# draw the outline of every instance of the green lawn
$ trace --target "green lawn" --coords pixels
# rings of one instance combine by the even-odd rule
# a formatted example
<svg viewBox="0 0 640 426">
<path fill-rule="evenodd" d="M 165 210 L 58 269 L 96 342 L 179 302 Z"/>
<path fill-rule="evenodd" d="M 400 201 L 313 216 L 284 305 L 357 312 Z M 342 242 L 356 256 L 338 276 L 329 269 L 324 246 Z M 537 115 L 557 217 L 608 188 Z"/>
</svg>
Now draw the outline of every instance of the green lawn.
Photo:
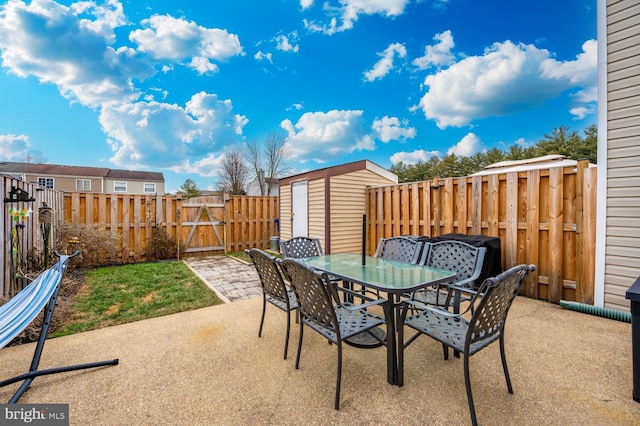
<svg viewBox="0 0 640 426">
<path fill-rule="evenodd" d="M 52 336 L 59 336 L 181 312 L 222 303 L 215 293 L 210 289 L 181 261 L 166 261 L 154 263 L 143 263 L 117 266 L 101 267 L 87 272 L 84 283 L 76 296 L 72 306 L 72 315 Z"/>
</svg>

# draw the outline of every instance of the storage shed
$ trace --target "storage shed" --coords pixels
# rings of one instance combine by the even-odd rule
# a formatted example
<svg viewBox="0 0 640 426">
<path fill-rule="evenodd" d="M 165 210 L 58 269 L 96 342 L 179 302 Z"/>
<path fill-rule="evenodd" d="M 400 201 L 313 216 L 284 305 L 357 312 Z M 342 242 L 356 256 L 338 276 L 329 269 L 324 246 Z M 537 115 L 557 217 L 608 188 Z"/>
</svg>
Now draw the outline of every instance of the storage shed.
<svg viewBox="0 0 640 426">
<path fill-rule="evenodd" d="M 287 240 L 295 236 L 304 236 L 319 238 L 325 253 L 361 252 L 362 244 L 362 218 L 366 211 L 365 188 L 370 187 L 393 185 L 398 183 L 398 176 L 367 160 L 363 160 L 294 175 L 280 179 L 280 240 Z"/>
</svg>

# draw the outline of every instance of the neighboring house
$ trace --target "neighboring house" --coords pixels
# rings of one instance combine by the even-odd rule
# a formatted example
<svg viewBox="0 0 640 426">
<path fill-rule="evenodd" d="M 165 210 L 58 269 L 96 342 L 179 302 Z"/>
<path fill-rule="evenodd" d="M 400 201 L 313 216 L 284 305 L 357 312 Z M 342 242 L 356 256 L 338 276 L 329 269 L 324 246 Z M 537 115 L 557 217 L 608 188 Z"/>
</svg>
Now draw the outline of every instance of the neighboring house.
<svg viewBox="0 0 640 426">
<path fill-rule="evenodd" d="M 57 165 L 37 163 L 22 163 L 0 162 L 0 173 L 9 175 L 16 179 L 37 184 L 45 188 L 59 190 L 66 192 L 121 193 L 138 195 L 151 194 L 164 194 L 164 178 L 163 173 L 142 171 L 133 171 L 90 167 Z"/>
<path fill-rule="evenodd" d="M 640 2 L 634 1 L 598 0 L 598 190 L 595 293 L 595 306 L 628 311 L 630 304 L 624 294 L 640 275 L 640 177 Z"/>
<path fill-rule="evenodd" d="M 263 187 L 263 191 L 260 190 L 260 185 L 259 180 L 256 176 L 247 186 L 246 195 L 251 196 L 279 196 L 279 180 L 274 178 L 264 178 L 262 173 L 262 178 L 264 181 Z M 271 189 L 268 193 L 269 184 L 271 184 Z"/>
</svg>

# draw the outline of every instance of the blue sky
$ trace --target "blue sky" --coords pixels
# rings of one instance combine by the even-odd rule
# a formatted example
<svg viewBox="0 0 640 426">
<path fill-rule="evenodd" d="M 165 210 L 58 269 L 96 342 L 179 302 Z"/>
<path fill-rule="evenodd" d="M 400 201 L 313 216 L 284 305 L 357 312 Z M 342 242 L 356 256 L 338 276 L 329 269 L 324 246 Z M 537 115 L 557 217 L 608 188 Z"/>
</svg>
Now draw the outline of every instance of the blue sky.
<svg viewBox="0 0 640 426">
<path fill-rule="evenodd" d="M 23 1 L 0 1 L 0 160 L 44 162 L 55 164 L 161 171 L 165 176 L 167 191 L 175 191 L 189 177 L 202 189 L 214 189 L 224 152 L 242 150 L 243 144 L 277 134 L 287 140 L 289 174 L 366 159 L 386 168 L 400 161 L 410 164 L 452 152 L 464 156 L 495 147 L 503 150 L 514 144 L 533 144 L 560 125 L 580 132 L 596 121 L 597 63 L 596 40 L 596 0 L 577 0 L 521 2 L 490 0 L 193 0 Z"/>
</svg>

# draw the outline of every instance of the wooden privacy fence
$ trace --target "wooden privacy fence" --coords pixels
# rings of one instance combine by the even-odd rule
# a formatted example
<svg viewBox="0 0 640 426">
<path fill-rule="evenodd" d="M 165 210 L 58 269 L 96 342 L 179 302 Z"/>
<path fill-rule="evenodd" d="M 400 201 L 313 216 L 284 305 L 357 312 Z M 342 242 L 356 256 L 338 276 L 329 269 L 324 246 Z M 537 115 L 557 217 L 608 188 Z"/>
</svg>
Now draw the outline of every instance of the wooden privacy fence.
<svg viewBox="0 0 640 426">
<path fill-rule="evenodd" d="M 559 168 L 456 178 L 450 178 L 367 189 L 367 247 L 370 255 L 375 249 L 379 238 L 403 235 L 422 235 L 432 237 L 449 233 L 478 234 L 501 238 L 502 270 L 521 263 L 535 264 L 538 268 L 528 281 L 523 293 L 527 296 L 557 303 L 561 299 L 593 304 L 595 271 L 596 201 L 597 168 L 589 168 L 587 160 L 579 161 L 577 167 Z"/>
<path fill-rule="evenodd" d="M 201 254 L 214 254 L 237 251 L 250 247 L 268 248 L 270 241 L 270 237 L 276 235 L 275 220 L 278 216 L 278 198 L 245 196 L 201 197 L 182 200 L 173 196 L 82 193 L 65 193 L 64 198 L 64 219 L 66 223 L 92 226 L 116 236 L 119 251 L 117 262 L 132 262 L 148 260 L 147 251 L 153 237 L 153 229 L 161 229 L 181 247 L 181 256 Z"/>
<path fill-rule="evenodd" d="M 0 253 L 0 260 L 2 267 L 0 277 L 1 292 L 0 296 L 11 297 L 29 281 L 22 277 L 22 270 L 20 263 L 31 252 L 41 252 L 44 247 L 44 240 L 40 225 L 39 209 L 46 204 L 50 209 L 51 219 L 54 223 L 61 219 L 63 200 L 63 192 L 41 188 L 36 184 L 24 182 L 5 175 L 0 175 L 0 198 L 2 205 L 0 212 L 0 239 L 2 246 Z M 10 213 L 10 209 L 20 211 L 32 209 L 28 218 L 20 218 L 16 221 Z M 55 241 L 55 226 L 52 226 L 50 241 Z M 31 201 L 12 201 L 12 198 L 26 198 Z"/>
</svg>

